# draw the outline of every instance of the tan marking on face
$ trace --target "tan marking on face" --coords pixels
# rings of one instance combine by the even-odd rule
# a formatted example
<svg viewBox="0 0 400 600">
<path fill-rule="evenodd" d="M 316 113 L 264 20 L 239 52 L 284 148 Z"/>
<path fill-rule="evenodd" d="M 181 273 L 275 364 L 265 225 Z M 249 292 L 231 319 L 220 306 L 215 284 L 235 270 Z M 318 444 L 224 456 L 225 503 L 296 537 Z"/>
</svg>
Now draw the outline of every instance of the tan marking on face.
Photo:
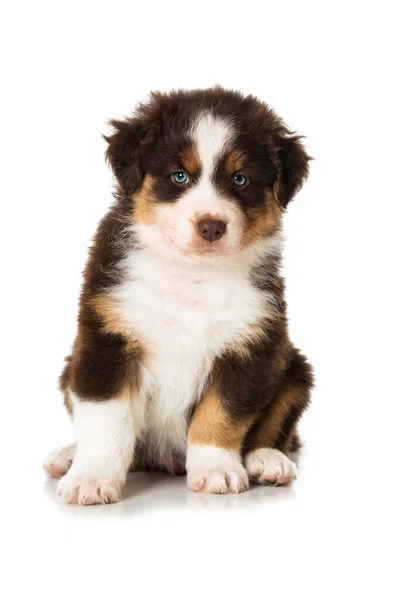
<svg viewBox="0 0 400 600">
<path fill-rule="evenodd" d="M 193 175 L 197 173 L 200 169 L 200 160 L 198 154 L 195 150 L 188 149 L 184 151 L 184 152 L 181 158 L 181 162 L 182 166 L 189 174 Z"/>
<path fill-rule="evenodd" d="M 228 155 L 226 159 L 226 168 L 229 174 L 233 175 L 235 172 L 239 171 L 243 168 L 244 162 L 246 157 L 245 157 L 244 153 L 235 150 Z"/>
<path fill-rule="evenodd" d="M 219 393 L 216 389 L 210 389 L 204 396 L 196 409 L 189 427 L 189 443 L 199 445 L 211 445 L 220 448 L 240 451 L 243 440 L 253 421 L 253 417 L 247 417 L 233 421 L 223 406 L 222 399 Z"/>
<path fill-rule="evenodd" d="M 136 222 L 148 225 L 154 224 L 155 220 L 155 211 L 154 209 L 155 201 L 153 193 L 153 188 L 154 180 L 150 175 L 146 175 L 139 191 L 134 194 L 132 198 L 134 202 L 133 217 Z"/>
<path fill-rule="evenodd" d="M 246 231 L 243 237 L 243 247 L 246 247 L 253 242 L 271 235 L 275 233 L 279 228 L 282 211 L 275 199 L 273 192 L 267 190 L 265 197 L 265 203 L 262 213 L 253 213 L 249 212 L 249 219 Z"/>
</svg>

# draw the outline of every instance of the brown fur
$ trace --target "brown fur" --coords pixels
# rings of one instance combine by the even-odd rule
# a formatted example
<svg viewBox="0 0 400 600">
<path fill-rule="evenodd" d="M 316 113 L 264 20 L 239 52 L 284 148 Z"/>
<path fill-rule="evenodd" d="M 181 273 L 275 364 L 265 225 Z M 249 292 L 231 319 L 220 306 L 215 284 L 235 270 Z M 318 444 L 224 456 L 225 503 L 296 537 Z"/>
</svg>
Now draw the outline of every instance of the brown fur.
<svg viewBox="0 0 400 600">
<path fill-rule="evenodd" d="M 266 336 L 268 330 L 271 324 L 275 320 L 280 318 L 276 310 L 272 307 L 266 306 L 264 310 L 264 317 L 257 323 L 250 325 L 246 333 L 229 345 L 226 351 L 227 353 L 236 354 L 244 359 L 251 359 L 252 353 Z"/>
<path fill-rule="evenodd" d="M 267 190 L 265 194 L 265 208 L 261 211 L 258 209 L 249 212 L 249 220 L 243 240 L 243 248 L 251 244 L 258 239 L 267 237 L 279 230 L 281 222 L 282 208 L 277 203 L 271 191 Z"/>
<path fill-rule="evenodd" d="M 226 168 L 229 174 L 232 175 L 236 172 L 240 171 L 244 165 L 245 157 L 242 152 L 238 151 L 233 151 L 227 156 L 226 161 Z"/>
<path fill-rule="evenodd" d="M 254 450 L 264 447 L 276 448 L 287 454 L 298 449 L 299 443 L 296 431 L 296 425 L 299 415 L 307 408 L 310 398 L 310 390 L 313 384 L 312 370 L 305 359 L 298 350 L 293 349 L 291 359 L 288 363 L 280 390 L 275 395 L 273 399 L 266 407 L 247 437 L 245 446 L 247 451 Z"/>
<path fill-rule="evenodd" d="M 221 448 L 235 450 L 239 451 L 242 445 L 242 442 L 254 418 L 249 416 L 239 420 L 233 420 L 225 408 L 219 392 L 215 389 L 211 389 L 203 397 L 199 405 L 196 409 L 190 425 L 188 438 L 189 443 L 203 445 L 211 445 Z"/>
<path fill-rule="evenodd" d="M 114 298 L 106 294 L 100 294 L 93 297 L 88 300 L 88 305 L 94 309 L 101 319 L 101 329 L 104 333 L 113 335 L 114 334 L 118 334 L 123 336 L 128 340 L 131 336 L 130 332 L 126 327 L 119 313 L 118 304 Z"/>
<path fill-rule="evenodd" d="M 198 155 L 194 150 L 185 150 L 183 154 L 181 159 L 181 163 L 183 167 L 190 175 L 194 175 L 200 171 L 200 163 Z"/>
<path fill-rule="evenodd" d="M 155 219 L 154 212 L 154 198 L 152 190 L 154 183 L 151 175 L 145 176 L 139 192 L 134 195 L 134 200 L 133 219 L 134 221 L 148 225 L 152 225 Z"/>
<path fill-rule="evenodd" d="M 255 449 L 263 447 L 274 447 L 276 441 L 278 437 L 286 417 L 295 401 L 298 390 L 295 386 L 286 385 L 275 397 L 266 410 L 266 414 L 260 421 L 251 438 L 251 449 Z"/>
</svg>

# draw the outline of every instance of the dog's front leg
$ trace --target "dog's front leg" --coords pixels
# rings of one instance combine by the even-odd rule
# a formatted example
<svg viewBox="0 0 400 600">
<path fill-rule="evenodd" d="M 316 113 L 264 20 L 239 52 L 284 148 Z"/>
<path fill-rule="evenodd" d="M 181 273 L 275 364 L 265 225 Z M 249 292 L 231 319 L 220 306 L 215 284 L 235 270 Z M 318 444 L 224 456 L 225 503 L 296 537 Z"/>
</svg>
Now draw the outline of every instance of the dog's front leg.
<svg viewBox="0 0 400 600">
<path fill-rule="evenodd" d="M 114 399 L 98 401 L 81 400 L 73 396 L 74 404 L 74 422 L 75 438 L 77 446 L 75 458 L 69 471 L 59 482 L 58 493 L 66 503 L 85 505 L 114 502 L 119 500 L 129 467 L 133 457 L 134 447 L 138 423 L 136 399 L 128 394 Z"/>
<path fill-rule="evenodd" d="M 243 417 L 239 419 L 234 419 L 224 405 L 224 400 L 218 390 L 214 388 L 208 391 L 201 400 L 193 416 L 189 430 L 186 468 L 188 481 L 188 488 L 193 491 L 221 494 L 230 493 L 239 493 L 249 488 L 249 482 L 247 472 L 243 465 L 240 452 L 243 440 L 253 421 L 252 417 Z"/>
<path fill-rule="evenodd" d="M 72 465 L 66 475 L 60 479 L 58 493 L 65 502 L 82 505 L 114 502 L 119 499 L 133 455 L 135 442 L 143 428 L 144 420 L 144 398 L 141 390 L 139 373 L 140 369 L 136 346 L 131 347 L 116 336 L 91 335 L 87 333 L 86 346 L 76 344 L 68 371 L 68 381 L 65 391 L 71 400 L 76 447 L 76 451 Z"/>
</svg>

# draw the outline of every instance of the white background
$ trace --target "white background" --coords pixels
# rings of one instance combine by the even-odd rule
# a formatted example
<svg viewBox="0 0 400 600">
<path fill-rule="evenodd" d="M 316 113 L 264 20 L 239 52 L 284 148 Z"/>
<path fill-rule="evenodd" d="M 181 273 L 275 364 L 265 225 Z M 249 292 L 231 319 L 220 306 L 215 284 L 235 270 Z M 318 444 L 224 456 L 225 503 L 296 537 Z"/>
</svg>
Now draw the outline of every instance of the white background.
<svg viewBox="0 0 400 600">
<path fill-rule="evenodd" d="M 398 598 L 399 502 L 399 294 L 399 157 L 398 33 L 394 2 L 189 2 L 3 2 L 1 12 L 1 265 L 1 483 L 2 597 L 9 599 L 26 597 L 55 598 L 177 597 L 200 598 L 248 597 L 285 598 Z M 287 211 L 285 264 L 291 335 L 315 365 L 317 380 L 312 406 L 303 421 L 302 434 L 306 443 L 297 483 L 288 489 L 256 488 L 238 497 L 209 497 L 187 493 L 183 479 L 131 475 L 124 502 L 114 506 L 78 508 L 59 505 L 55 498 L 55 482 L 47 482 L 40 466 L 48 451 L 71 440 L 72 430 L 57 389 L 57 378 L 74 336 L 80 277 L 89 240 L 111 200 L 112 179 L 103 157 L 107 118 L 122 118 L 152 89 L 204 87 L 217 83 L 255 94 L 272 105 L 292 128 L 306 135 L 309 153 L 315 157 L 308 183 Z"/>
</svg>

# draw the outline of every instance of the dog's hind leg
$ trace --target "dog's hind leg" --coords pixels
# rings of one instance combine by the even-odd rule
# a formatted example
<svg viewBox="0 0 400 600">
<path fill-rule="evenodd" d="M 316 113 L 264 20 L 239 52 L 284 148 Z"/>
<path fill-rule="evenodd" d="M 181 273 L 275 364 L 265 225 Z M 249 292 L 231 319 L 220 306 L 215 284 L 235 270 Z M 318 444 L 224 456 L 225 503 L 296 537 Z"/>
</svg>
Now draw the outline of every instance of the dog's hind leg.
<svg viewBox="0 0 400 600">
<path fill-rule="evenodd" d="M 60 478 L 67 473 L 72 464 L 76 450 L 76 444 L 74 443 L 64 447 L 58 448 L 51 452 L 46 459 L 43 466 L 48 475 L 53 478 Z"/>
<path fill-rule="evenodd" d="M 288 366 L 282 386 L 249 433 L 245 443 L 244 462 L 250 478 L 255 482 L 272 485 L 278 485 L 289 483 L 296 478 L 296 465 L 287 457 L 290 453 L 298 449 L 299 443 L 296 426 L 303 412 L 308 405 L 313 381 L 312 370 L 305 358 L 294 348 L 292 358 Z"/>
</svg>

